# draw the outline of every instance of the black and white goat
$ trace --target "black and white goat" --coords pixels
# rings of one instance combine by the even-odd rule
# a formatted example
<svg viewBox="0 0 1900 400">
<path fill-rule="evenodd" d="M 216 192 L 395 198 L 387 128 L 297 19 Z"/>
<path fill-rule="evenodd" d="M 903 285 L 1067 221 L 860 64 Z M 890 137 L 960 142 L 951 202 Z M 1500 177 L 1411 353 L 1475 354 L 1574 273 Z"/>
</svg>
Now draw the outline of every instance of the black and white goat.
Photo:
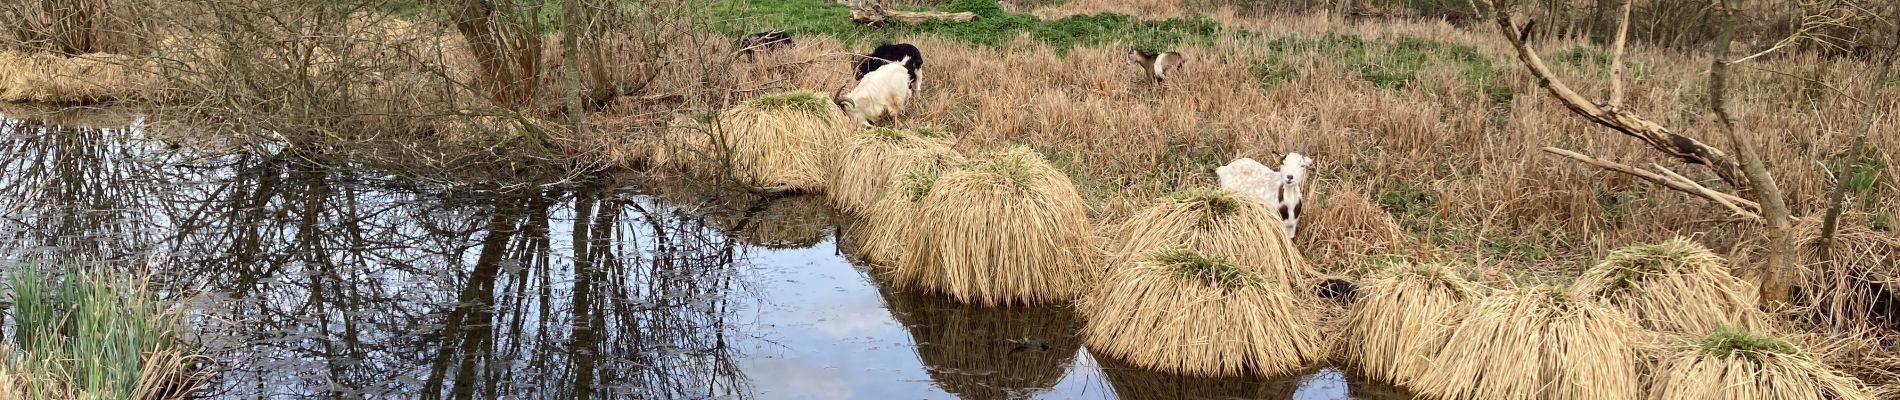
<svg viewBox="0 0 1900 400">
<path fill-rule="evenodd" d="M 1216 169 L 1222 188 L 1239 193 L 1256 195 L 1275 208 L 1289 239 L 1295 236 L 1303 202 L 1303 186 L 1306 180 L 1306 168 L 1311 165 L 1312 159 L 1298 153 L 1291 153 L 1283 157 L 1279 170 L 1275 170 L 1250 158 L 1242 158 Z"/>
<path fill-rule="evenodd" d="M 735 41 L 736 53 L 744 56 L 749 60 L 755 59 L 754 51 L 767 51 L 776 49 L 780 47 L 792 46 L 794 43 L 791 35 L 784 31 L 766 31 L 748 34 Z"/>
<path fill-rule="evenodd" d="M 834 97 L 834 101 L 853 123 L 867 127 L 871 126 L 873 121 L 892 120 L 902 113 L 905 105 L 912 93 L 910 82 L 914 82 L 907 64 L 911 59 L 906 56 L 896 60 L 897 62 L 885 64 L 862 76 L 855 88 L 848 93 L 844 93 L 842 87 Z"/>
<path fill-rule="evenodd" d="M 1146 75 L 1155 83 L 1163 83 L 1168 77 L 1182 68 L 1187 60 L 1180 52 L 1167 52 L 1159 54 L 1147 54 L 1137 50 L 1131 50 L 1126 57 L 1126 63 L 1141 67 Z"/>
<path fill-rule="evenodd" d="M 892 61 L 905 60 L 899 63 L 904 66 L 909 77 L 908 87 L 913 91 L 917 90 L 921 80 L 920 70 L 924 65 L 923 58 L 919 50 L 913 45 L 906 43 L 882 45 L 876 48 L 869 54 L 863 55 L 856 65 L 856 79 L 861 81 L 869 74 L 877 70 Z"/>
</svg>

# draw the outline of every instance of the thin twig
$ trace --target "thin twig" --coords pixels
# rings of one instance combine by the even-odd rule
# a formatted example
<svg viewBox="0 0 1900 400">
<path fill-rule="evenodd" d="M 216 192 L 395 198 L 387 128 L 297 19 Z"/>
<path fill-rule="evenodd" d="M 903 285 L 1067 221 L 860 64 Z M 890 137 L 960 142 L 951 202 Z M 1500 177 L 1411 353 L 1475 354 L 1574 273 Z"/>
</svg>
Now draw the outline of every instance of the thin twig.
<svg viewBox="0 0 1900 400">
<path fill-rule="evenodd" d="M 1695 189 L 1705 197 L 1714 201 L 1726 207 L 1738 215 L 1756 220 L 1760 220 L 1763 218 L 1758 214 L 1748 211 L 1729 201 L 1720 193 L 1707 188 L 1686 177 L 1681 175 L 1658 164 L 1652 164 L 1652 167 L 1660 171 L 1670 177 Z"/>
</svg>

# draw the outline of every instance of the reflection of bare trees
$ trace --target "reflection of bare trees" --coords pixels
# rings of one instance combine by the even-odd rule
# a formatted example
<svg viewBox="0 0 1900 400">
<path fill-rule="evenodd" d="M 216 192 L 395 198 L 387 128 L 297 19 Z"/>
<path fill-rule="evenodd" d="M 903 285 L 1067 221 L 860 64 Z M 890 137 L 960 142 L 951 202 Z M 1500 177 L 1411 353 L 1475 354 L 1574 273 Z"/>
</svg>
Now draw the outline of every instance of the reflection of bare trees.
<svg viewBox="0 0 1900 400">
<path fill-rule="evenodd" d="M 247 153 L 188 163 L 166 158 L 117 132 L 60 130 L 6 121 L 0 130 L 0 233 L 10 240 L 0 248 L 10 257 L 34 251 L 145 256 L 157 260 L 157 280 L 166 293 L 197 293 L 191 308 L 209 356 L 221 361 L 221 376 L 207 395 L 233 397 L 428 398 L 665 398 L 742 397 L 749 393 L 727 341 L 727 297 L 737 289 L 736 243 L 704 220 L 650 199 L 557 191 L 500 197 L 466 192 L 443 193 L 382 181 L 367 173 L 305 167 L 294 152 Z"/>
</svg>

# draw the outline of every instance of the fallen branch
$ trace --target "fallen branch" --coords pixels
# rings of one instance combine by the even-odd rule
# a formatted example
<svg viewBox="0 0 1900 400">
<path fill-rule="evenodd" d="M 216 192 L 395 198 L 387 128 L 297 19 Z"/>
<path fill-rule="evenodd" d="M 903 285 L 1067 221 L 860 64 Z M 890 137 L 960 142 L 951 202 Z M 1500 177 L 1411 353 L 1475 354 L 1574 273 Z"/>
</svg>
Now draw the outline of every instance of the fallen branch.
<svg viewBox="0 0 1900 400">
<path fill-rule="evenodd" d="M 906 23 L 920 23 L 935 19 L 944 19 L 962 22 L 968 22 L 976 19 L 976 14 L 969 12 L 960 12 L 954 13 L 926 11 L 896 11 L 884 9 L 880 6 L 874 6 L 870 8 L 860 8 L 851 10 L 851 19 L 856 23 L 871 25 L 878 25 L 883 23 L 887 20 L 895 20 Z"/>
<path fill-rule="evenodd" d="M 1652 164 L 1652 167 L 1681 183 L 1685 183 L 1698 191 L 1701 195 L 1718 203 L 1724 206 L 1740 216 L 1759 221 L 1763 221 L 1763 218 L 1758 214 L 1744 209 L 1728 199 L 1725 194 L 1711 190 L 1697 183 L 1690 179 L 1660 165 Z"/>
<path fill-rule="evenodd" d="M 1685 178 L 1680 180 L 1654 172 L 1636 168 L 1621 164 L 1554 147 L 1543 147 L 1543 151 L 1609 170 L 1641 178 L 1668 188 L 1697 196 L 1731 207 L 1741 215 L 1748 217 L 1757 222 L 1766 222 L 1759 216 L 1760 204 L 1732 195 L 1711 190 Z"/>
</svg>

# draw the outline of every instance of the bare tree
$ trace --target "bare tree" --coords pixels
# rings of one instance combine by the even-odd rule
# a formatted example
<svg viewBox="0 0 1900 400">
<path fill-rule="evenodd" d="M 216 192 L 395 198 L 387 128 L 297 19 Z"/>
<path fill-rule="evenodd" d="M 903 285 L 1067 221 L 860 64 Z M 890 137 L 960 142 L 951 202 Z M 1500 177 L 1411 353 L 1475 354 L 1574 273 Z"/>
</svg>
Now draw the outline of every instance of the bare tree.
<svg viewBox="0 0 1900 400">
<path fill-rule="evenodd" d="M 1895 7 L 1895 13 L 1890 21 L 1895 28 L 1893 39 L 1887 46 L 1886 53 L 1876 71 L 1870 78 L 1869 85 L 1862 101 L 1858 124 L 1852 144 L 1842 163 L 1841 175 L 1850 174 L 1853 168 L 1862 162 L 1865 155 L 1866 139 L 1879 111 L 1878 105 L 1883 92 L 1882 88 L 1886 83 L 1886 76 L 1891 72 L 1894 61 L 1900 50 L 1900 7 Z M 1824 260 L 1831 250 L 1834 238 L 1839 229 L 1839 220 L 1844 210 L 1846 192 L 1849 185 L 1849 176 L 1837 176 L 1835 184 L 1828 194 L 1826 212 L 1824 216 L 1819 245 L 1819 250 Z"/>
</svg>

